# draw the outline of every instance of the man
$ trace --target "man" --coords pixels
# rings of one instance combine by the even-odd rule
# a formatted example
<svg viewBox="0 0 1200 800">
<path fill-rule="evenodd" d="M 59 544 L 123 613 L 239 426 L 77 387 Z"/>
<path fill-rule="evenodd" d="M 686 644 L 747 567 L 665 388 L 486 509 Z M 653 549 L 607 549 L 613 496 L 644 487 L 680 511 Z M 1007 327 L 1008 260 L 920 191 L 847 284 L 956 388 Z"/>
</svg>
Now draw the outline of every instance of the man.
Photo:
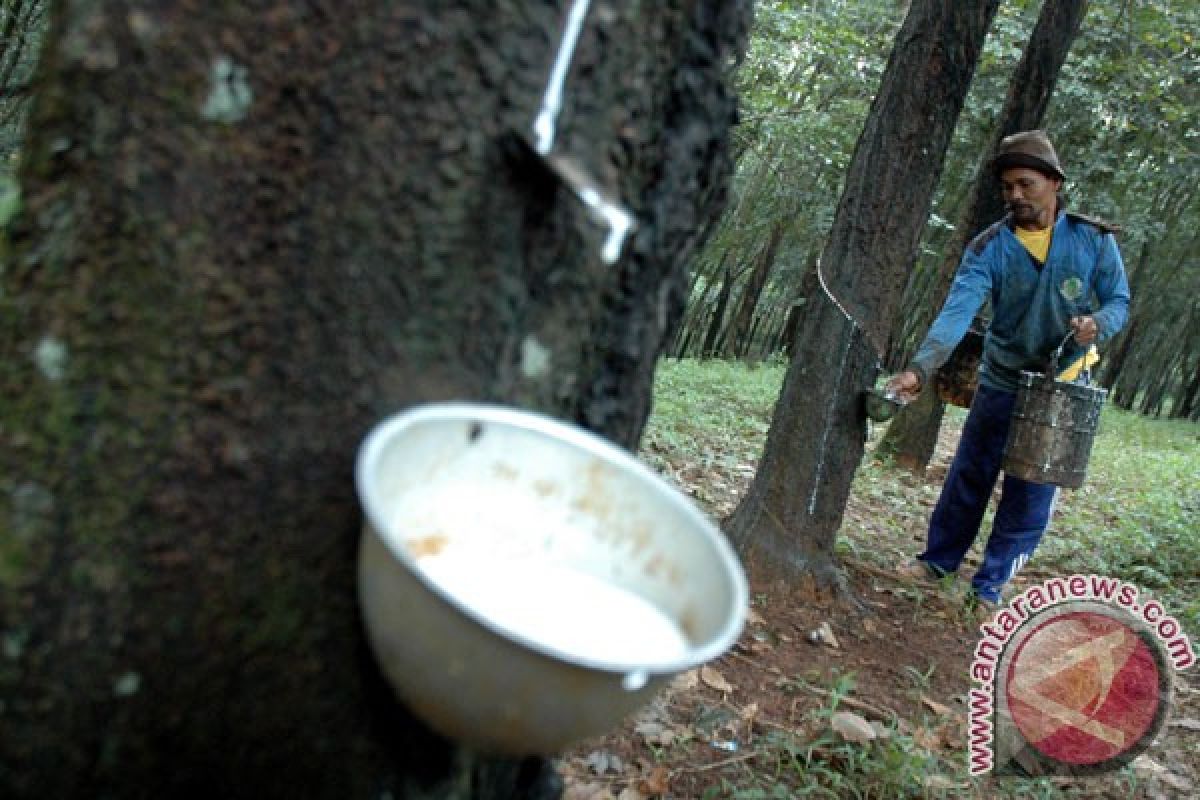
<svg viewBox="0 0 1200 800">
<path fill-rule="evenodd" d="M 955 573 L 975 539 L 999 474 L 1021 370 L 1043 372 L 1053 351 L 1073 332 L 1060 364 L 1072 365 L 1058 377 L 1069 380 L 1096 357 L 1094 345 L 1117 333 L 1126 320 L 1130 292 L 1111 226 L 1065 211 L 1059 192 L 1065 176 L 1050 140 L 1042 130 L 1020 132 L 1003 139 L 990 167 L 998 173 L 1008 215 L 982 232 L 966 249 L 945 304 L 908 368 L 890 379 L 887 387 L 903 401 L 914 399 L 936 368 L 945 362 L 985 300 L 990 299 L 994 315 L 984 343 L 979 383 L 957 451 L 929 525 L 926 548 L 901 574 L 910 579 L 937 579 Z M 972 578 L 972 597 L 988 609 L 998 605 L 1003 587 L 1035 551 L 1048 522 L 1056 487 L 1006 476 L 981 566 Z"/>
</svg>

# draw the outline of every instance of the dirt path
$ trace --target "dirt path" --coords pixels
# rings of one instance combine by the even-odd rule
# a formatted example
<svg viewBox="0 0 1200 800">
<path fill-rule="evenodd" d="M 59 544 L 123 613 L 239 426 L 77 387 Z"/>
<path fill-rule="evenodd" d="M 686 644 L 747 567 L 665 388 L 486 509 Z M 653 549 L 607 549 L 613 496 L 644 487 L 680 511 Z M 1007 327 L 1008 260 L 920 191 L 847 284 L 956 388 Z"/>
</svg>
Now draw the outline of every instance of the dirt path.
<svg viewBox="0 0 1200 800">
<path fill-rule="evenodd" d="M 965 767 L 969 660 L 978 638 L 977 620 L 964 608 L 959 590 L 919 590 L 896 581 L 891 569 L 920 549 L 925 525 L 959 432 L 948 425 L 926 479 L 904 476 L 883 486 L 856 487 L 843 524 L 843 565 L 857 603 L 824 606 L 784 586 L 762 584 L 751 574 L 753 602 L 746 629 L 735 649 L 706 668 L 682 676 L 650 706 L 612 735 L 585 743 L 564 756 L 559 765 L 568 785 L 567 800 L 791 797 L 813 792 L 826 797 L 996 797 L 1179 798 L 1200 796 L 1200 682 L 1194 669 L 1177 677 L 1172 719 L 1185 724 L 1170 725 L 1132 771 L 1098 777 L 1044 780 L 1038 784 L 968 778 Z M 742 464 L 728 474 L 680 463 L 672 466 L 673 477 L 721 517 L 731 509 L 751 478 Z M 833 711 L 853 713 L 836 720 L 852 739 L 831 731 Z M 852 725 L 871 726 L 856 734 Z"/>
</svg>

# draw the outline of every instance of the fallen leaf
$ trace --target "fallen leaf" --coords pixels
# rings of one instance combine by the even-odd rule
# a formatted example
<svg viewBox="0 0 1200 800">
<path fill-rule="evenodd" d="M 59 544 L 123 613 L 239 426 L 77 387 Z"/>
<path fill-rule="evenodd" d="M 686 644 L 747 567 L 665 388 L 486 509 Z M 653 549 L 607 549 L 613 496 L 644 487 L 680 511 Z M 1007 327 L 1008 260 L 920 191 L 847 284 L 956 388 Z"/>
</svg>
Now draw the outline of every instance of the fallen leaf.
<svg viewBox="0 0 1200 800">
<path fill-rule="evenodd" d="M 597 775 L 601 776 L 610 771 L 617 773 L 621 773 L 624 769 L 624 765 L 621 759 L 614 754 L 601 751 L 594 751 L 586 757 L 584 761 L 591 771 Z"/>
<path fill-rule="evenodd" d="M 666 730 L 666 726 L 662 723 L 650 721 L 644 721 L 636 724 L 634 728 L 634 732 L 644 737 L 656 737 L 660 735 Z"/>
<path fill-rule="evenodd" d="M 1189 718 L 1171 720 L 1169 724 L 1172 727 L 1178 727 L 1194 731 L 1200 731 L 1200 720 Z"/>
<path fill-rule="evenodd" d="M 747 644 L 746 649 L 749 654 L 754 655 L 763 655 L 771 652 L 775 649 L 770 642 L 765 640 L 756 640 Z"/>
<path fill-rule="evenodd" d="M 765 622 L 762 616 L 752 608 L 749 608 L 746 613 L 746 626 L 764 626 Z"/>
<path fill-rule="evenodd" d="M 1184 776 L 1171 772 L 1166 772 L 1159 776 L 1162 781 L 1181 793 L 1186 793 L 1190 794 L 1195 787 L 1191 780 Z"/>
<path fill-rule="evenodd" d="M 950 707 L 938 702 L 923 694 L 921 697 L 923 703 L 932 711 L 940 716 L 945 716 L 954 713 Z"/>
<path fill-rule="evenodd" d="M 753 723 L 759 712 L 759 707 L 757 703 L 752 703 L 740 710 L 739 715 L 742 721 L 746 726 L 748 728 L 752 727 Z"/>
<path fill-rule="evenodd" d="M 919 727 L 913 732 L 912 737 L 913 741 L 920 747 L 930 752 L 940 750 L 944 744 L 938 731 L 928 729 L 923 727 Z"/>
<path fill-rule="evenodd" d="M 936 774 L 928 777 L 925 784 L 927 788 L 937 790 L 959 790 L 968 788 L 968 783 L 957 782 L 946 776 Z"/>
<path fill-rule="evenodd" d="M 607 786 L 601 783 L 585 783 L 568 787 L 563 794 L 563 800 L 616 800 Z"/>
<path fill-rule="evenodd" d="M 952 748 L 966 748 L 968 743 L 966 721 L 965 720 L 954 720 L 939 727 L 938 732 L 939 736 L 945 747 Z"/>
<path fill-rule="evenodd" d="M 830 719 L 832 729 L 847 741 L 864 743 L 877 738 L 877 734 L 868 721 L 859 715 L 851 712 L 835 712 Z"/>
<path fill-rule="evenodd" d="M 700 669 L 700 680 L 706 685 L 715 690 L 725 693 L 729 693 L 733 691 L 733 687 L 719 671 L 711 667 L 705 666 Z"/>
<path fill-rule="evenodd" d="M 672 728 L 658 722 L 645 722 L 635 725 L 635 732 L 640 735 L 647 744 L 666 747 L 672 744 L 678 736 L 677 732 Z"/>
<path fill-rule="evenodd" d="M 1167 771 L 1165 767 L 1159 764 L 1146 754 L 1142 754 L 1135 759 L 1132 763 L 1135 770 L 1148 772 L 1152 774 L 1160 774 Z"/>
<path fill-rule="evenodd" d="M 816 632 L 822 642 L 834 649 L 840 648 L 840 644 L 835 636 L 829 623 L 827 621 L 821 623 Z"/>
<path fill-rule="evenodd" d="M 671 683 L 671 689 L 678 691 L 689 691 L 695 689 L 699 683 L 699 670 L 693 669 L 680 674 L 673 679 Z"/>
<path fill-rule="evenodd" d="M 648 800 L 647 796 L 637 789 L 631 786 L 632 787 L 627 787 L 620 792 L 616 800 Z"/>
<path fill-rule="evenodd" d="M 648 775 L 638 782 L 637 787 L 638 791 L 650 796 L 667 794 L 669 786 L 669 775 L 667 769 L 663 766 L 657 766 L 652 769 Z"/>
</svg>

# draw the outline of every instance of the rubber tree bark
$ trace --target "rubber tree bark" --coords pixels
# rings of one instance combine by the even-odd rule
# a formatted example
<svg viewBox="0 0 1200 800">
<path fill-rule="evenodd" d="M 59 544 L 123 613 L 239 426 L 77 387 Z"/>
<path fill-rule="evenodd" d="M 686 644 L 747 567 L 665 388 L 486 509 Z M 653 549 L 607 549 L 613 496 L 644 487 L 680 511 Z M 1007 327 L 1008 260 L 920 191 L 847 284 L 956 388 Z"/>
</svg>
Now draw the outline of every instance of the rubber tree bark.
<svg viewBox="0 0 1200 800">
<path fill-rule="evenodd" d="M 418 4 L 302 1 L 221 4 L 59 3 L 46 44 L 22 174 L 23 211 L 6 232 L 0 288 L 0 563 L 0 793 L 2 797 L 502 798 L 552 795 L 528 764 L 471 755 L 431 733 L 397 704 L 368 655 L 355 606 L 355 556 L 360 520 L 351 467 L 360 438 L 380 417 L 414 404 L 454 398 L 505 402 L 574 420 L 632 448 L 647 417 L 655 358 L 672 336 L 686 297 L 686 260 L 716 217 L 730 171 L 727 134 L 735 114 L 727 73 L 744 48 L 749 10 L 737 0 L 700 0 L 592 8 L 567 79 L 555 148 L 573 158 L 632 209 L 639 227 L 615 264 L 601 259 L 606 233 L 525 143 L 557 48 L 568 3 L 462 1 Z"/>
<path fill-rule="evenodd" d="M 906 328 L 925 330 L 947 295 L 963 251 L 970 240 L 985 227 L 1003 216 L 1004 208 L 998 177 L 988 167 L 988 162 L 1004 136 L 1038 127 L 1043 119 L 1060 72 L 1088 7 L 1088 0 L 1045 0 L 1037 22 L 1010 81 L 1008 92 L 992 140 L 981 158 L 966 206 L 957 226 L 959 233 L 940 265 L 931 297 L 916 308 L 919 321 L 907 320 Z M 898 462 L 918 473 L 923 473 L 934 451 L 945 406 L 933 392 L 922 392 L 928 396 L 904 409 L 893 419 L 881 444 L 883 451 L 894 455 Z"/>
<path fill-rule="evenodd" d="M 863 451 L 865 420 L 859 396 L 878 375 L 880 354 L 897 311 L 906 275 L 914 259 L 949 140 L 966 95 L 988 29 L 998 7 L 997 0 L 914 0 L 904 21 L 853 156 L 820 267 L 807 279 L 805 308 L 760 465 L 748 492 L 726 524 L 731 536 L 758 567 L 786 576 L 813 576 L 821 586 L 837 583 L 833 550 L 852 480 Z M 821 273 L 831 292 L 822 290 Z"/>
</svg>

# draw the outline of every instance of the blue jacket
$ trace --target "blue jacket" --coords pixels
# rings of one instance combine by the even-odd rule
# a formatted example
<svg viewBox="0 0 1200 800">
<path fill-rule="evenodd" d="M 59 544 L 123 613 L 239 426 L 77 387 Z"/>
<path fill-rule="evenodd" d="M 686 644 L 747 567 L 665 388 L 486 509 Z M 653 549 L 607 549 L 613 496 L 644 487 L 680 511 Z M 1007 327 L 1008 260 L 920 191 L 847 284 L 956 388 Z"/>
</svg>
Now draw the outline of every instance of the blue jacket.
<svg viewBox="0 0 1200 800">
<path fill-rule="evenodd" d="M 1058 211 L 1046 263 L 1040 267 L 1016 237 L 1008 217 L 991 226 L 974 239 L 965 252 L 944 305 L 911 363 L 924 383 L 933 370 L 945 363 L 986 298 L 991 300 L 993 317 L 985 339 L 979 374 L 980 383 L 995 389 L 1016 391 L 1021 370 L 1044 372 L 1052 353 L 1070 330 L 1069 320 L 1074 316 L 1091 315 L 1099 328 L 1097 344 L 1114 335 L 1126 322 L 1130 294 L 1122 260 L 1113 235 L 1096 222 L 1070 212 Z M 1082 350 L 1071 338 L 1058 365 L 1061 370 L 1082 354 Z"/>
</svg>

